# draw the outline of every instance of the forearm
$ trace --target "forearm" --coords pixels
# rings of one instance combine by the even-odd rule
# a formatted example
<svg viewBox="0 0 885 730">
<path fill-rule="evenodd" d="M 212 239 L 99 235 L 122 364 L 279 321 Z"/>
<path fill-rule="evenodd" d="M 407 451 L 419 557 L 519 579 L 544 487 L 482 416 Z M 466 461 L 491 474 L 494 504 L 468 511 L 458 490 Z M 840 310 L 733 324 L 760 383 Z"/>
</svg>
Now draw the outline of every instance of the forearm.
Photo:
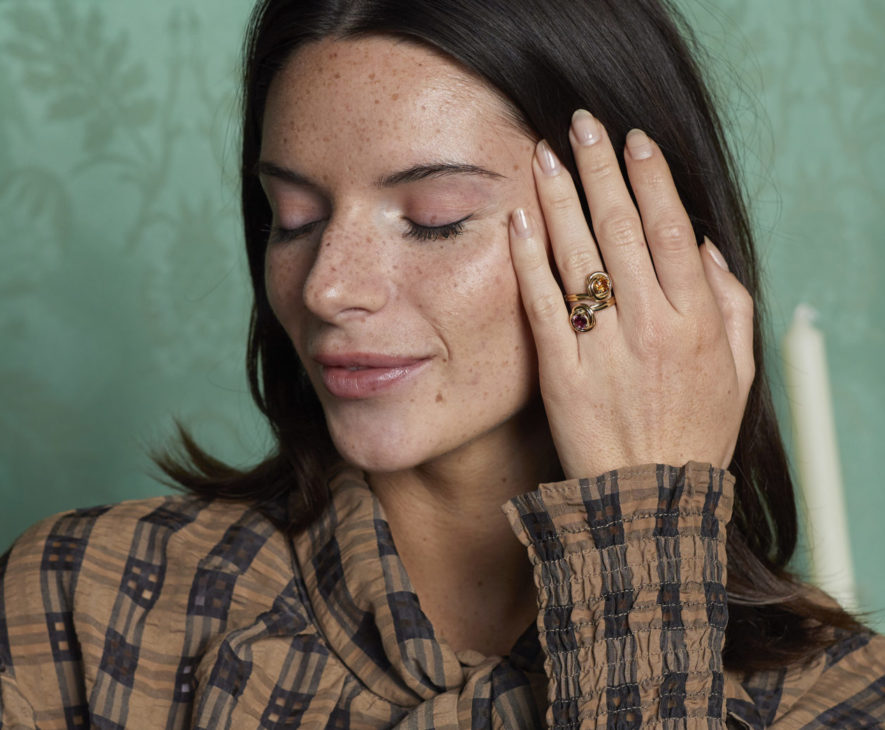
<svg viewBox="0 0 885 730">
<path fill-rule="evenodd" d="M 681 468 L 651 465 L 614 471 L 598 477 L 546 485 L 511 502 L 506 509 L 517 534 L 530 550 L 540 602 L 539 631 L 550 679 L 548 721 L 553 728 L 626 727 L 715 727 L 724 721 L 722 650 L 727 619 L 726 596 L 725 526 L 731 513 L 733 479 L 727 473 L 696 462 Z"/>
</svg>

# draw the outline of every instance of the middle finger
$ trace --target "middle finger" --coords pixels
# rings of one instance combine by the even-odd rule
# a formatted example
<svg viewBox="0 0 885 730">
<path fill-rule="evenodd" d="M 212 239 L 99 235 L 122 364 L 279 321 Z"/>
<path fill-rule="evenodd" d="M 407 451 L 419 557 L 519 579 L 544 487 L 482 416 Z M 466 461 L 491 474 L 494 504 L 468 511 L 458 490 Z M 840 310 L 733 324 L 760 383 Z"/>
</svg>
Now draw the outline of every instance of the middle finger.
<svg viewBox="0 0 885 730">
<path fill-rule="evenodd" d="M 626 314 L 633 309 L 652 302 L 660 290 L 645 239 L 641 219 L 632 199 L 610 140 L 603 126 L 587 111 L 578 109 L 573 116 L 570 137 L 579 173 L 587 200 L 600 253 L 612 278 L 622 311 Z"/>
</svg>

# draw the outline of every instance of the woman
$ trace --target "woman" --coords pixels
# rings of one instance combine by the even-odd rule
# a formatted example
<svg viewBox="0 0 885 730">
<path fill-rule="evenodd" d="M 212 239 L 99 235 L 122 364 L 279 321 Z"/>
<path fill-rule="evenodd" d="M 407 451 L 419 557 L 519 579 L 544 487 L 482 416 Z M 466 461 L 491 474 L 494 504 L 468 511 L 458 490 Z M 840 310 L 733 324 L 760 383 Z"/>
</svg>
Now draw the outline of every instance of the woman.
<svg viewBox="0 0 885 730">
<path fill-rule="evenodd" d="M 255 298 L 248 356 L 252 389 L 277 438 L 277 451 L 252 471 L 234 471 L 203 452 L 183 433 L 186 459 L 161 458 L 161 466 L 191 494 L 66 514 L 31 528 L 5 558 L 0 633 L 2 720 L 11 727 L 722 727 L 870 727 L 885 720 L 883 641 L 785 571 L 797 535 L 792 490 L 764 376 L 751 237 L 719 127 L 671 9 L 658 2 L 294 3 L 266 0 L 255 9 L 246 52 L 242 172 L 244 224 Z"/>
</svg>

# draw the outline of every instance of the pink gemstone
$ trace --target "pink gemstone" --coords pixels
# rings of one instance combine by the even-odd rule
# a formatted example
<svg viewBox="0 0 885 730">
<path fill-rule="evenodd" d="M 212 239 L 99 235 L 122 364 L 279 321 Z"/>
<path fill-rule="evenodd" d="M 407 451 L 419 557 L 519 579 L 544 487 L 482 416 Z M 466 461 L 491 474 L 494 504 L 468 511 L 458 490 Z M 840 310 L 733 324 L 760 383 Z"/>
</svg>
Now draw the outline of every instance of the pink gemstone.
<svg viewBox="0 0 885 730">
<path fill-rule="evenodd" d="M 592 326 L 590 317 L 582 310 L 578 308 L 571 316 L 571 324 L 576 331 L 583 332 L 590 330 Z"/>
</svg>

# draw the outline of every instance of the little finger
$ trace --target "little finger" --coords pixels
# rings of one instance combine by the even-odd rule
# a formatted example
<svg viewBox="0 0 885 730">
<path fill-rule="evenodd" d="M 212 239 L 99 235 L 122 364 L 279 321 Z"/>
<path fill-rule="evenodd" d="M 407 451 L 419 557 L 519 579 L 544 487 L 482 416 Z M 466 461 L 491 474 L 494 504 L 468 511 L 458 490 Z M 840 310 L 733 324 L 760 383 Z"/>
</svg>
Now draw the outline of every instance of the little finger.
<svg viewBox="0 0 885 730">
<path fill-rule="evenodd" d="M 705 274 L 723 320 L 726 335 L 732 355 L 741 396 L 745 400 L 752 384 L 755 374 L 755 367 L 753 349 L 754 323 L 754 303 L 749 293 L 733 274 L 729 272 L 727 264 L 721 252 L 706 238 L 702 247 L 704 253 L 702 259 Z"/>
</svg>

